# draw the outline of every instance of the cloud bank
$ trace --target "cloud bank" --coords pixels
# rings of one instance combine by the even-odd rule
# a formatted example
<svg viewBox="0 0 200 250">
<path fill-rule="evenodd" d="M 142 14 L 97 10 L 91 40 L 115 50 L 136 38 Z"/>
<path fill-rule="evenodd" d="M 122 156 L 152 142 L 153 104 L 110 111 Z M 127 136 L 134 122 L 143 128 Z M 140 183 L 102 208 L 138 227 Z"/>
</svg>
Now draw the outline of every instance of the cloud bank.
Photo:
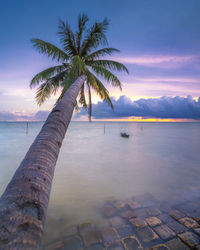
<svg viewBox="0 0 200 250">
<path fill-rule="evenodd" d="M 14 113 L 8 112 L 0 112 L 0 121 L 42 121 L 46 120 L 47 117 L 49 113 L 49 111 L 39 111 L 34 114 L 32 115 L 24 115 L 19 112 L 20 113 L 16 112 Z"/>
<path fill-rule="evenodd" d="M 181 118 L 186 119 L 193 119 L 200 120 L 200 97 L 197 102 L 196 100 L 189 96 L 185 98 L 177 96 L 178 97 L 168 97 L 164 96 L 160 98 L 142 99 L 135 101 L 131 101 L 131 99 L 125 96 L 122 96 L 117 100 L 113 97 L 112 99 L 114 106 L 114 110 L 111 110 L 105 102 L 99 102 L 93 105 L 93 117 L 98 119 L 105 118 L 120 118 L 138 116 L 146 118 L 170 118 L 177 119 Z M 88 112 L 82 109 L 77 116 L 84 115 Z"/>
<path fill-rule="evenodd" d="M 200 120 L 200 96 L 198 100 L 194 100 L 191 96 L 185 97 L 178 97 L 180 96 L 172 97 L 168 97 L 164 96 L 160 98 L 141 99 L 133 101 L 128 97 L 124 95 L 117 100 L 112 96 L 112 101 L 114 105 L 114 110 L 111 110 L 107 103 L 103 102 L 98 102 L 97 104 L 93 104 L 93 109 L 92 113 L 94 119 L 110 119 L 134 117 L 153 118 L 170 119 L 191 119 Z M 45 121 L 49 113 L 50 112 L 41 110 L 32 115 L 26 115 L 18 113 L 4 112 L 0 112 L 0 121 Z M 79 118 L 83 116 L 87 115 L 87 110 L 81 109 L 79 113 L 74 116 L 75 119 Z"/>
</svg>

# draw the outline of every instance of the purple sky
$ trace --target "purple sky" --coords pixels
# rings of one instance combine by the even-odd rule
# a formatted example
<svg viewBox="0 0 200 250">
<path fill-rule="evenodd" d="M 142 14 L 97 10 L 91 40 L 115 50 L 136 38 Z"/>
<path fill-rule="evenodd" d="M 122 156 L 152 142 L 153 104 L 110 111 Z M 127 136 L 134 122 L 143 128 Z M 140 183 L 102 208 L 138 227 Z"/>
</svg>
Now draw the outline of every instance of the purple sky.
<svg viewBox="0 0 200 250">
<path fill-rule="evenodd" d="M 38 54 L 31 46 L 30 39 L 34 37 L 49 41 L 59 46 L 56 34 L 57 30 L 58 18 L 67 19 L 75 27 L 78 14 L 85 11 L 93 20 L 108 17 L 111 23 L 108 32 L 109 46 L 119 48 L 122 52 L 113 56 L 113 58 L 126 64 L 130 72 L 128 76 L 124 74 L 118 76 L 123 84 L 123 92 L 109 87 L 110 94 L 117 99 L 123 95 L 132 100 L 159 98 L 163 96 L 170 98 L 177 96 L 181 98 L 189 96 L 197 100 L 200 95 L 200 18 L 199 14 L 200 0 L 175 0 L 171 1 L 145 0 L 128 0 L 124 2 L 111 0 L 107 1 L 81 0 L 68 1 L 64 0 L 54 1 L 40 0 L 30 1 L 20 0 L 11 2 L 6 0 L 1 5 L 0 14 L 1 28 L 0 51 L 0 120 L 4 120 L 6 115 L 14 115 L 13 118 L 31 116 L 40 110 L 50 110 L 55 101 L 56 97 L 54 97 L 41 107 L 38 107 L 34 98 L 35 90 L 29 90 L 29 81 L 37 72 L 54 64 L 46 57 Z M 95 95 L 92 101 L 96 104 L 99 100 Z M 197 111 L 195 119 L 199 119 Z M 136 115 L 133 110 L 132 115 Z"/>
</svg>

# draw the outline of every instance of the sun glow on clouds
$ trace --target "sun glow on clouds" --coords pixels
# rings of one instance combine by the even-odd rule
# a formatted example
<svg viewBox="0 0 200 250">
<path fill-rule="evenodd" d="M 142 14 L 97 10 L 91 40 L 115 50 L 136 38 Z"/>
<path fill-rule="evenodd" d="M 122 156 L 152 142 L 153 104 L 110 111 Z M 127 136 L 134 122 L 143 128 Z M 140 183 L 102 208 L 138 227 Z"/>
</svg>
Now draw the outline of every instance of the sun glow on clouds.
<svg viewBox="0 0 200 250">
<path fill-rule="evenodd" d="M 180 56 L 176 55 L 166 56 L 159 55 L 161 56 L 153 55 L 155 56 L 150 56 L 146 55 L 148 56 L 132 57 L 123 56 L 119 57 L 112 57 L 112 59 L 118 61 L 122 63 L 129 64 L 134 64 L 143 66 L 154 67 L 170 69 L 171 68 L 178 68 L 190 63 L 196 60 L 196 59 L 200 57 L 196 55 L 190 55 Z"/>
<path fill-rule="evenodd" d="M 117 122 L 199 122 L 199 121 L 192 119 L 171 119 L 167 118 L 169 119 L 159 118 L 153 118 L 137 117 L 138 116 L 134 117 L 119 118 L 115 119 L 117 118 L 113 119 L 115 118 L 109 119 L 94 119 L 94 121 L 100 121 Z"/>
</svg>

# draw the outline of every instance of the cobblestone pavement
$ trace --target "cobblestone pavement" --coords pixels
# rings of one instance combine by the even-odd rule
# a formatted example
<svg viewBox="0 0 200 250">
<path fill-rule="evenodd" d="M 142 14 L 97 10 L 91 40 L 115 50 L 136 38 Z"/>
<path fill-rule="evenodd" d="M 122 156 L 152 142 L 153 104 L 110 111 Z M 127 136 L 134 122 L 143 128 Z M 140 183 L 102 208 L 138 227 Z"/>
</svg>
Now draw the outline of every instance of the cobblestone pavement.
<svg viewBox="0 0 200 250">
<path fill-rule="evenodd" d="M 161 202 L 157 200 L 151 194 L 145 194 L 145 195 L 134 197 L 128 200 L 107 200 L 100 211 L 104 217 L 99 223 L 85 222 L 78 225 L 73 225 L 66 228 L 66 235 L 49 244 L 42 247 L 42 249 L 49 250 L 101 250 L 105 249 L 110 250 L 120 250 L 124 249 L 129 250 L 139 250 L 143 249 L 160 250 L 170 249 L 175 250 L 200 249 L 200 197 L 193 198 L 192 200 L 183 201 L 179 196 L 173 201 L 173 205 L 170 205 L 170 202 Z"/>
</svg>

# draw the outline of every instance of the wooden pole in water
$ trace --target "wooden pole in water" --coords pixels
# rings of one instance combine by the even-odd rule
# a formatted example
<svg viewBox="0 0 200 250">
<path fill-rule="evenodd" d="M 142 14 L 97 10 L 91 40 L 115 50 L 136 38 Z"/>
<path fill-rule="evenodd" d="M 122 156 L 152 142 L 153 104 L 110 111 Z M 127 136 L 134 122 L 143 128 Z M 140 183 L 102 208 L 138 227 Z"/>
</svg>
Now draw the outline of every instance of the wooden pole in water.
<svg viewBox="0 0 200 250">
<path fill-rule="evenodd" d="M 27 121 L 26 128 L 26 134 L 28 134 L 28 125 L 29 125 Z"/>
</svg>

